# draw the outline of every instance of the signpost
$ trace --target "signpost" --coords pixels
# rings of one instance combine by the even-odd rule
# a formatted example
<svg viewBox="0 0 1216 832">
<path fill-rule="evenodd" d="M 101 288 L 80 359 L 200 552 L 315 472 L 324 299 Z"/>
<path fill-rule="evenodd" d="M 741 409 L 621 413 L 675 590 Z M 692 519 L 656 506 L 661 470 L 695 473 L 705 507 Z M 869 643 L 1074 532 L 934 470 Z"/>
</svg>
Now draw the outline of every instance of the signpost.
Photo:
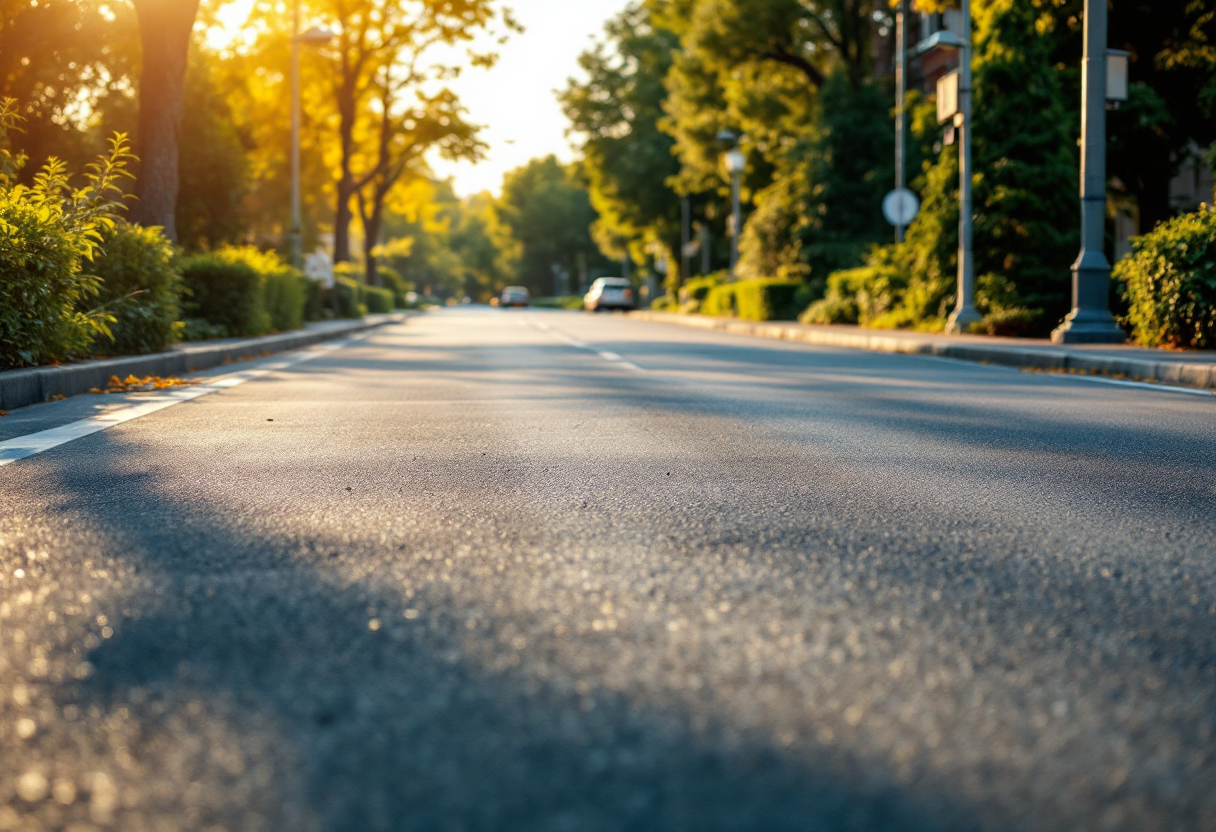
<svg viewBox="0 0 1216 832">
<path fill-rule="evenodd" d="M 887 194 L 883 201 L 882 209 L 885 218 L 892 225 L 901 230 L 911 224 L 919 212 L 919 200 L 913 192 L 905 188 L 897 188 Z"/>
</svg>

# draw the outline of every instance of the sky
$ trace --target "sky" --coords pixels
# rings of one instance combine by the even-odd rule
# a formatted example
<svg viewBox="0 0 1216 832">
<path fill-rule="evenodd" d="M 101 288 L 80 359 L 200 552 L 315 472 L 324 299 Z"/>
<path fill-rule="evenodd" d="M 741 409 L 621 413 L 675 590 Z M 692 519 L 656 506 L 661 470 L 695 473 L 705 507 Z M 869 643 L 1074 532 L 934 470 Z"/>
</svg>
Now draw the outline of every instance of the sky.
<svg viewBox="0 0 1216 832">
<path fill-rule="evenodd" d="M 526 32 L 513 35 L 508 43 L 498 49 L 500 60 L 492 70 L 469 69 L 449 84 L 468 108 L 471 122 L 484 126 L 483 138 L 490 145 L 486 160 L 475 165 L 432 159 L 432 166 L 441 178 L 452 177 L 457 192 L 464 197 L 485 190 L 499 193 L 504 173 L 536 157 L 553 153 L 566 162 L 573 156 L 565 132 L 567 125 L 555 97 L 555 91 L 565 86 L 567 77 L 579 76 L 578 56 L 591 45 L 591 37 L 601 35 L 605 21 L 623 10 L 629 0 L 506 0 Z M 239 0 L 226 7 L 220 18 L 231 31 L 241 27 L 249 7 L 249 0 Z"/>
</svg>

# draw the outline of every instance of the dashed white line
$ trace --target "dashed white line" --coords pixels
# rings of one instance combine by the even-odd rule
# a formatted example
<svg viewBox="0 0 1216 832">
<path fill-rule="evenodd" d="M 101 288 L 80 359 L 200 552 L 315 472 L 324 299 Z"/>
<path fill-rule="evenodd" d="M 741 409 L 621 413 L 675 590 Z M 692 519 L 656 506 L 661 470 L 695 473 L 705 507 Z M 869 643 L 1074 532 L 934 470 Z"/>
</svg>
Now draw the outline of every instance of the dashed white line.
<svg viewBox="0 0 1216 832">
<path fill-rule="evenodd" d="M 366 337 L 363 333 L 339 342 L 315 346 L 255 369 L 225 375 L 196 386 L 170 389 L 132 396 L 132 405 L 59 427 L 0 442 L 0 467 L 34 456 L 59 446 L 181 403 L 234 387 L 278 371 L 321 357 Z"/>
<path fill-rule="evenodd" d="M 647 372 L 643 368 L 625 359 L 617 353 L 598 350 L 592 345 L 561 332 L 544 323 L 531 321 L 530 325 L 576 348 L 593 352 L 602 359 L 608 361 L 635 372 L 642 373 Z"/>
</svg>

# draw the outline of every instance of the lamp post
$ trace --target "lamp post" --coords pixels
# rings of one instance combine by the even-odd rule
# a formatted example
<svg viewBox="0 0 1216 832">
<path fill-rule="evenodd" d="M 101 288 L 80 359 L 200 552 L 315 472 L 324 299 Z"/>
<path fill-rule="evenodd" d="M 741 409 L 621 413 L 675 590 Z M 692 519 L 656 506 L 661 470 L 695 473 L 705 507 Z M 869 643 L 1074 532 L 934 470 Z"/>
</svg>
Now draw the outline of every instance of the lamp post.
<svg viewBox="0 0 1216 832">
<path fill-rule="evenodd" d="M 318 47 L 327 44 L 333 37 L 333 33 L 315 26 L 304 33 L 300 33 L 300 6 L 297 0 L 293 10 L 293 29 L 291 57 L 291 144 L 290 155 L 291 177 L 291 207 L 290 246 L 291 262 L 294 267 L 301 268 L 303 261 L 303 231 L 302 226 L 300 141 L 301 119 L 300 51 L 303 45 Z"/>
<path fill-rule="evenodd" d="M 974 304 L 973 214 L 972 183 L 972 23 L 970 0 L 961 0 L 961 14 L 963 33 L 959 47 L 960 63 L 957 79 L 958 85 L 958 112 L 954 118 L 954 124 L 958 131 L 960 179 L 959 212 L 960 216 L 956 307 L 948 319 L 946 331 L 951 334 L 965 333 L 971 325 L 983 319 Z"/>
<path fill-rule="evenodd" d="M 906 40 L 908 0 L 901 0 L 896 17 L 896 96 L 896 191 L 902 191 L 905 187 L 906 178 L 905 169 L 906 142 L 905 138 L 906 122 L 905 106 L 907 67 L 907 51 Z M 905 227 L 901 217 L 897 217 L 896 230 L 896 243 L 903 243 Z"/>
<path fill-rule="evenodd" d="M 723 130 L 718 137 L 719 142 L 726 148 L 723 157 L 725 167 L 730 177 L 732 194 L 730 275 L 734 279 L 739 255 L 739 240 L 741 232 L 741 178 L 746 166 L 746 155 L 738 148 L 739 136 L 729 130 Z"/>
<path fill-rule="evenodd" d="M 1084 12 L 1084 44 L 1082 97 L 1082 151 L 1081 174 L 1082 226 L 1081 251 L 1072 269 L 1073 309 L 1052 335 L 1052 343 L 1123 343 L 1127 338 L 1109 310 L 1110 265 L 1104 253 L 1106 206 L 1106 104 L 1108 99 L 1126 100 L 1126 53 L 1107 51 L 1107 0 L 1086 0 Z M 1108 87 L 1108 63 L 1114 71 L 1112 80 L 1121 82 Z"/>
</svg>

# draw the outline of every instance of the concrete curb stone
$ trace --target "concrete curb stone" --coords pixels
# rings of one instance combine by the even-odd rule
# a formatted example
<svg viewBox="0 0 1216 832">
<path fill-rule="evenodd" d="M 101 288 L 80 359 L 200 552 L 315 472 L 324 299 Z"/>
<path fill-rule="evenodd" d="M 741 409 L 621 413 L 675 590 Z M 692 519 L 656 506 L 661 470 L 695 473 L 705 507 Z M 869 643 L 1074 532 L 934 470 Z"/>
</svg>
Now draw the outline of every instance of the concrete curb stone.
<svg viewBox="0 0 1216 832">
<path fill-rule="evenodd" d="M 631 318 L 739 334 L 888 353 L 924 355 L 1021 368 L 1058 372 L 1074 371 L 1204 389 L 1216 389 L 1216 354 L 1191 361 L 1180 355 L 1176 360 L 1152 360 L 1140 357 L 1146 350 L 1136 350 L 1138 356 L 1122 356 L 1088 352 L 1082 348 L 1059 347 L 1031 342 L 1024 345 L 1003 341 L 984 343 L 977 337 L 950 338 L 948 344 L 943 336 L 910 332 L 870 331 L 855 327 L 809 325 L 779 322 L 751 322 L 725 318 L 646 311 L 628 313 Z"/>
<path fill-rule="evenodd" d="M 327 322 L 297 331 L 261 337 L 185 344 L 163 353 L 89 361 L 53 367 L 41 367 L 0 372 L 0 410 L 10 410 L 60 397 L 79 395 L 95 388 L 104 388 L 111 376 L 125 377 L 129 375 L 172 377 L 205 370 L 230 362 L 259 357 L 265 354 L 287 351 L 338 338 L 407 319 L 409 312 L 369 316 L 359 321 Z"/>
</svg>

